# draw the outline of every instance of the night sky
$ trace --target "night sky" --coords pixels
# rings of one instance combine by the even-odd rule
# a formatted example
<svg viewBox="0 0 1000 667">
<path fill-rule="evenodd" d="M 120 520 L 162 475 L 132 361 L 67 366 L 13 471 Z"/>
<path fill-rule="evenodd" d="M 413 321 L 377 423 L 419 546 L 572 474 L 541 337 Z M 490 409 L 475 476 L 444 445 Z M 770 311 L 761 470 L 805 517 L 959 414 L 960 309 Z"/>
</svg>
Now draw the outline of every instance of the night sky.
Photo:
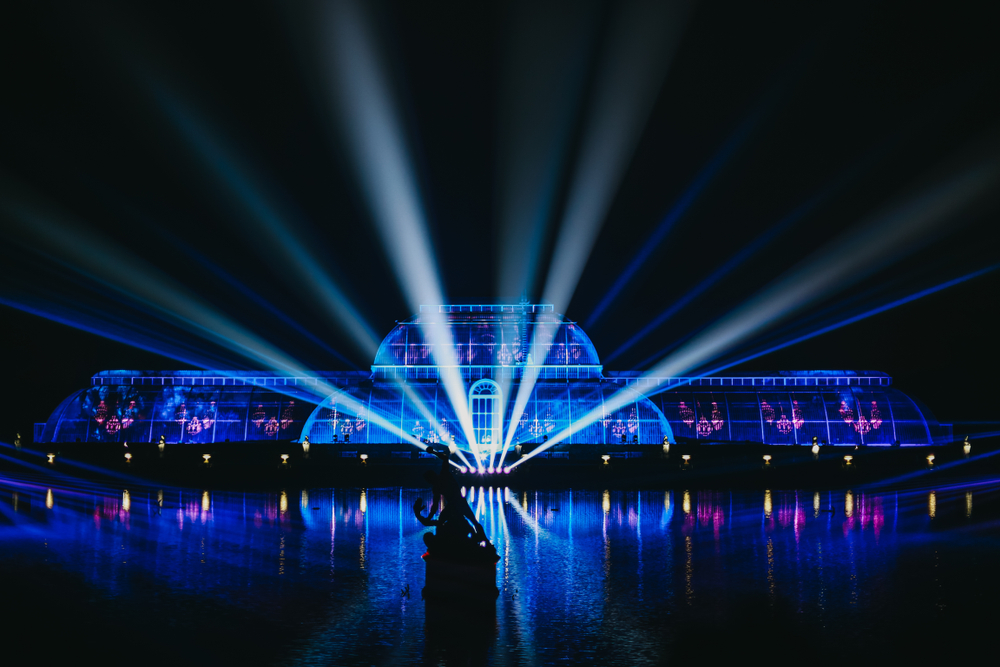
<svg viewBox="0 0 1000 667">
<path fill-rule="evenodd" d="M 358 177 L 338 111 L 345 99 L 329 86 L 329 11 L 302 3 L 61 3 L 8 3 L 0 13 L 0 293 L 6 377 L 0 397 L 0 437 L 8 442 L 103 369 L 254 368 L 260 365 L 196 334 L 195 327 L 127 292 L 136 263 L 313 369 L 366 368 L 372 360 L 315 296 L 259 220 L 306 249 L 379 337 L 411 312 Z M 647 369 L 673 346 L 709 326 L 847 233 L 863 248 L 868 221 L 922 196 L 969 165 L 996 162 L 1000 119 L 1000 60 L 990 3 L 704 2 L 657 25 L 662 10 L 649 3 L 650 29 L 664 34 L 642 66 L 613 71 L 615 81 L 642 80 L 649 102 L 615 184 L 595 242 L 565 315 L 585 326 L 609 370 Z M 601 105 L 593 102 L 618 44 L 612 37 L 622 4 L 405 1 L 363 4 L 418 189 L 446 298 L 456 304 L 519 296 L 501 291 L 506 247 L 537 248 L 538 264 L 527 293 L 539 300 L 589 133 Z M 866 369 L 885 371 L 944 422 L 1000 421 L 996 324 L 1000 271 L 992 271 L 909 303 L 727 370 Z M 1000 262 L 996 197 L 982 196 L 946 215 L 931 233 L 872 261 L 870 268 L 718 357 L 725 363 Z M 545 204 L 512 227 L 503 214 L 509 176 L 544 172 L 523 154 L 551 157 Z M 768 232 L 770 239 L 643 339 L 621 351 L 624 342 Z M 603 298 L 629 266 L 638 267 L 618 295 L 595 317 Z M 67 325 L 85 321 L 92 331 L 114 332 L 114 340 Z M 162 345 L 128 346 L 131 332 Z M 119 282 L 109 281 L 101 266 L 118 266 Z M 955 431 L 994 430 L 990 425 L 967 424 Z M 267 201 L 270 218 L 254 208 L 253 201 Z M 170 348 L 190 363 L 155 353 Z"/>
</svg>

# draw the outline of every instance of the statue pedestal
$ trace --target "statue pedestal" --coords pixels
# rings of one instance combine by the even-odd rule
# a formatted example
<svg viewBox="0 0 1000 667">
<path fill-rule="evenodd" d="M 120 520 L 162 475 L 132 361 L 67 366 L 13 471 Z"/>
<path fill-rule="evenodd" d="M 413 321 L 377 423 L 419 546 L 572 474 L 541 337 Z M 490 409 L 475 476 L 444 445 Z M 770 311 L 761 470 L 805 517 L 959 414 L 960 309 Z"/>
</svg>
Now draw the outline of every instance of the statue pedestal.
<svg viewBox="0 0 1000 667">
<path fill-rule="evenodd" d="M 496 585 L 496 564 L 488 562 L 474 563 L 451 560 L 428 553 L 422 555 L 425 565 L 425 586 L 422 591 L 423 600 L 442 602 L 470 602 L 481 604 L 494 605 L 499 595 L 499 590 Z"/>
</svg>

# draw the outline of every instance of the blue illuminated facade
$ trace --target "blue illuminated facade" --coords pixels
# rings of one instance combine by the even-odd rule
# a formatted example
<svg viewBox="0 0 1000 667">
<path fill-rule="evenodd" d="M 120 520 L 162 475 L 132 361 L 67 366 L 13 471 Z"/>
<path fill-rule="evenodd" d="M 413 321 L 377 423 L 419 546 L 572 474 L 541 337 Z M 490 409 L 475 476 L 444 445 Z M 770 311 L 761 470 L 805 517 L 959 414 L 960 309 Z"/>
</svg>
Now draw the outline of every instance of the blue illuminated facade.
<svg viewBox="0 0 1000 667">
<path fill-rule="evenodd" d="M 891 386 L 891 377 L 879 372 L 841 371 L 782 372 L 738 377 L 667 378 L 645 377 L 636 372 L 604 372 L 593 344 L 578 324 L 566 320 L 548 304 L 423 306 L 420 313 L 397 324 L 381 343 L 370 372 L 313 372 L 306 377 L 270 372 L 188 371 L 155 372 L 105 371 L 92 377 L 92 385 L 69 396 L 35 432 L 38 442 L 117 441 L 217 442 L 227 440 L 300 440 L 307 435 L 312 443 L 356 443 L 453 442 L 465 449 L 472 449 L 442 382 L 442 375 L 452 370 L 462 377 L 477 447 L 488 449 L 510 438 L 510 445 L 541 443 L 591 416 L 591 422 L 573 432 L 555 450 L 574 444 L 654 444 L 686 438 L 708 442 L 750 442 L 793 445 L 819 442 L 846 445 L 923 445 L 950 439 L 950 427 L 938 424 L 922 406 Z M 425 333 L 435 327 L 449 335 L 454 345 L 453 369 L 440 367 Z M 515 398 L 524 378 L 537 377 L 522 415 L 514 422 Z M 611 411 L 607 406 L 624 392 L 627 402 Z"/>
</svg>

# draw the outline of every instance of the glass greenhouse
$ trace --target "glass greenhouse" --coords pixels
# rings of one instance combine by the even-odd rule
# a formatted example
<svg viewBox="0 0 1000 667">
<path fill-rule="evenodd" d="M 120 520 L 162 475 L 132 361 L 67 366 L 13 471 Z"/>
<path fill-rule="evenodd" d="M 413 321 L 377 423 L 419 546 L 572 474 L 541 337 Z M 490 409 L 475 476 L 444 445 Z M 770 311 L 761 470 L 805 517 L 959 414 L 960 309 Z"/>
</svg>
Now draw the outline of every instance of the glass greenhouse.
<svg viewBox="0 0 1000 667">
<path fill-rule="evenodd" d="M 105 371 L 93 376 L 91 386 L 69 395 L 36 431 L 36 442 L 107 441 L 156 441 L 163 437 L 168 443 L 310 439 L 314 443 L 374 443 L 453 442 L 464 450 L 543 442 L 568 430 L 562 444 L 654 444 L 686 438 L 708 442 L 749 442 L 792 445 L 818 441 L 831 444 L 922 445 L 950 438 L 950 428 L 937 423 L 924 407 L 891 386 L 891 378 L 883 373 L 855 371 L 790 371 L 738 377 L 658 378 L 634 372 L 604 372 L 592 341 L 578 325 L 555 313 L 549 304 L 431 306 L 395 326 L 380 345 L 370 372 L 313 372 L 304 377 L 275 372 L 180 371 Z M 461 411 L 470 417 L 466 429 L 445 387 L 456 377 L 463 386 Z M 436 355 L 435 345 L 450 340 L 452 355 Z M 532 387 L 526 400 L 516 401 L 522 384 Z M 452 360 L 450 367 L 435 363 L 442 357 Z"/>
</svg>

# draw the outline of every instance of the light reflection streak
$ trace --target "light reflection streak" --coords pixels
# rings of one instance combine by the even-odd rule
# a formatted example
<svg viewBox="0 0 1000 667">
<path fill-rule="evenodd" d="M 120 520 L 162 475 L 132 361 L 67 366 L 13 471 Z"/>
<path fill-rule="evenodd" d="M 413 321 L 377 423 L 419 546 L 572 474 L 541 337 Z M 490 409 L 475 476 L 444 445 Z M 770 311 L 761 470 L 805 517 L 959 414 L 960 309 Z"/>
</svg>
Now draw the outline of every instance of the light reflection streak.
<svg viewBox="0 0 1000 667">
<path fill-rule="evenodd" d="M 548 533 L 545 529 L 541 527 L 537 521 L 526 511 L 527 503 L 526 497 L 524 500 L 524 507 L 519 503 L 515 501 L 510 501 L 509 504 L 518 514 L 523 522 L 530 527 L 536 536 L 540 533 Z"/>
<path fill-rule="evenodd" d="M 483 516 L 485 508 L 485 504 L 486 500 L 484 487 L 479 487 L 479 496 L 478 501 L 475 512 L 476 519 L 479 520 Z"/>
<path fill-rule="evenodd" d="M 776 582 L 774 569 L 775 565 L 774 543 L 771 536 L 769 535 L 766 542 L 767 564 L 767 576 L 769 597 L 773 602 L 776 597 Z"/>
<path fill-rule="evenodd" d="M 538 604 L 560 604 L 564 596 L 551 590 L 551 582 L 569 582 L 565 601 L 576 613 L 614 594 L 622 576 L 630 577 L 648 602 L 654 586 L 668 597 L 678 581 L 670 573 L 672 559 L 682 558 L 684 600 L 694 603 L 703 586 L 703 594 L 717 590 L 719 571 L 735 556 L 760 575 L 760 548 L 770 542 L 768 566 L 777 593 L 793 594 L 801 577 L 819 583 L 818 604 L 827 604 L 825 573 L 832 573 L 842 585 L 832 603 L 868 586 L 885 552 L 860 535 L 844 535 L 824 518 L 810 519 L 796 515 L 791 495 L 772 490 L 775 513 L 790 515 L 766 531 L 759 524 L 761 493 L 738 494 L 733 529 L 720 535 L 722 559 L 703 549 L 718 525 L 714 517 L 726 505 L 723 495 L 698 492 L 691 510 L 699 519 L 692 525 L 641 523 L 638 504 L 645 500 L 663 504 L 657 515 L 675 505 L 670 495 L 620 495 L 604 513 L 604 493 L 573 494 L 573 514 L 565 496 L 538 494 L 539 520 L 545 507 L 562 500 L 563 512 L 533 550 L 532 527 L 528 521 L 507 524 L 504 503 L 519 504 L 519 499 L 505 489 L 492 489 L 499 507 L 493 507 L 489 491 L 483 487 L 479 496 L 490 503 L 491 523 L 503 561 L 499 568 L 504 594 L 497 611 L 536 613 Z M 142 562 L 139 541 L 195 558 L 231 565 L 252 577 L 283 567 L 284 576 L 302 576 L 300 564 L 311 561 L 330 574 L 338 588 L 351 580 L 343 574 L 361 567 L 376 580 L 363 596 L 376 609 L 398 597 L 397 578 L 400 534 L 409 558 L 416 558 L 422 548 L 408 511 L 411 492 L 367 493 L 367 506 L 362 513 L 360 491 L 340 491 L 346 503 L 368 518 L 366 525 L 352 520 L 340 536 L 336 535 L 336 512 L 326 512 L 331 525 L 298 521 L 298 513 L 307 513 L 309 503 L 291 502 L 282 520 L 278 493 L 250 495 L 245 499 L 250 515 L 263 507 L 263 526 L 246 522 L 242 494 L 216 493 L 212 498 L 214 522 L 199 523 L 201 491 L 186 490 L 178 503 L 176 494 L 170 494 L 170 510 L 181 510 L 177 518 L 160 519 L 142 509 L 146 495 L 131 488 L 131 543 L 127 543 L 129 565 Z M 20 498 L 19 514 L 11 514 L 10 485 L 0 478 L 0 507 L 19 529 L 37 525 L 39 533 L 66 534 L 73 522 L 100 521 L 99 531 L 89 527 L 79 533 L 102 534 L 120 542 L 124 509 L 120 487 L 75 500 L 58 485 L 26 483 L 27 488 L 14 487 Z M 892 495 L 855 494 L 855 518 L 878 536 L 881 501 L 892 502 Z M 925 525 L 927 489 L 903 493 L 911 528 Z M 310 502 L 330 511 L 338 501 L 329 492 L 308 491 Z M 38 508 L 50 489 L 60 500 L 58 512 L 39 517 Z M 963 498 L 970 488 L 936 489 L 954 501 L 959 517 Z M 592 586 L 602 569 L 611 577 L 611 588 Z M 343 560 L 333 563 L 334 537 L 340 537 Z M 624 520 L 627 502 L 635 509 L 636 520 Z M 656 553 L 657 568 L 645 568 L 646 556 Z M 642 575 L 637 578 L 635 555 L 643 560 Z M 566 519 L 577 522 L 568 541 Z M 995 487 L 995 480 L 976 484 L 975 489 Z M 188 573 L 171 573 L 168 568 L 163 577 L 188 577 Z M 850 542 L 858 548 L 849 555 L 856 563 L 847 563 Z M 888 549 L 895 549 L 895 536 L 889 536 Z M 912 531 L 903 529 L 900 539 L 909 539 Z M 804 540 L 792 542 L 800 530 Z M 256 543 L 246 545 L 251 534 Z M 986 536 L 989 523 L 981 526 Z"/>
<path fill-rule="evenodd" d="M 694 601 L 694 590 L 693 581 L 694 577 L 693 556 L 693 543 L 691 535 L 685 535 L 684 539 L 685 559 L 685 601 L 690 607 Z"/>
</svg>

